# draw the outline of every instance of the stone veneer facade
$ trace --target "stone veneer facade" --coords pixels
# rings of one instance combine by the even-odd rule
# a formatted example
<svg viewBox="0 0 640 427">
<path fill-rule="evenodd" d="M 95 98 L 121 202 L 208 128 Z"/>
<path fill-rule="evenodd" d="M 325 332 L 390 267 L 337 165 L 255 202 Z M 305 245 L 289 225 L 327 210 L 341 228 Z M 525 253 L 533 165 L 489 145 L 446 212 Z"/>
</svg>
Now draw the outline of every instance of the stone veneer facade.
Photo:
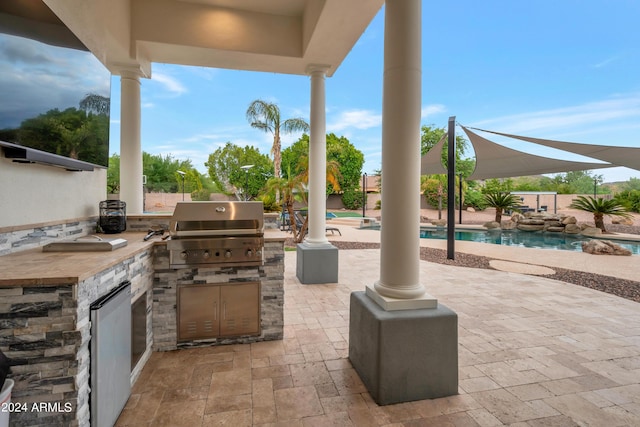
<svg viewBox="0 0 640 427">
<path fill-rule="evenodd" d="M 283 338 L 284 317 L 283 313 L 284 299 L 284 241 L 266 241 L 264 249 L 265 264 L 258 267 L 210 267 L 174 269 L 169 269 L 169 253 L 164 246 L 156 246 L 155 268 L 155 279 L 153 287 L 153 332 L 154 338 L 153 349 L 159 351 L 173 350 L 181 348 L 239 343 L 248 343 L 269 340 L 278 340 Z M 203 284 L 242 283 L 244 282 L 260 282 L 261 292 L 260 302 L 261 308 L 261 334 L 253 336 L 230 337 L 177 343 L 177 286 L 184 284 Z"/>
<path fill-rule="evenodd" d="M 14 412 L 10 414 L 11 424 L 17 426 L 90 426 L 89 381 L 90 303 L 127 279 L 132 282 L 132 303 L 145 294 L 147 299 L 147 349 L 132 374 L 133 384 L 151 353 L 152 333 L 151 311 L 153 274 L 153 259 L 152 248 L 134 256 L 79 283 L 62 283 L 56 286 L 30 287 L 0 287 L 0 348 L 12 362 L 10 377 L 16 382 L 12 392 L 12 402 L 29 404 L 47 402 L 58 405 L 54 412 Z M 71 410 L 66 412 L 65 403 L 71 404 Z"/>
<path fill-rule="evenodd" d="M 42 224 L 21 229 L 15 227 L 11 227 L 4 229 L 0 229 L 0 256 L 35 248 L 57 241 L 65 239 L 70 239 L 88 235 L 96 232 L 97 219 L 93 218 L 54 224 Z"/>
</svg>

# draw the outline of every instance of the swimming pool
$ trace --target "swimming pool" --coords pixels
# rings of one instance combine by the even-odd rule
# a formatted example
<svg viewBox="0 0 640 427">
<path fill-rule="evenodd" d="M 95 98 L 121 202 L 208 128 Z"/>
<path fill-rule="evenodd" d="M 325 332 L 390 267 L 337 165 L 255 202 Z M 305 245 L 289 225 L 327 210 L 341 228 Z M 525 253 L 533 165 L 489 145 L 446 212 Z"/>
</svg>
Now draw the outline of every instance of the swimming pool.
<svg viewBox="0 0 640 427">
<path fill-rule="evenodd" d="M 525 232 L 514 230 L 457 230 L 455 233 L 455 240 L 468 241 L 518 247 L 578 251 L 582 251 L 581 242 L 591 240 L 591 238 L 560 233 L 544 232 Z M 420 237 L 430 239 L 447 239 L 447 229 L 439 229 L 421 228 Z M 617 243 L 631 251 L 634 256 L 640 254 L 640 242 L 611 239 L 613 242 Z M 599 239 L 607 240 L 606 235 Z"/>
</svg>

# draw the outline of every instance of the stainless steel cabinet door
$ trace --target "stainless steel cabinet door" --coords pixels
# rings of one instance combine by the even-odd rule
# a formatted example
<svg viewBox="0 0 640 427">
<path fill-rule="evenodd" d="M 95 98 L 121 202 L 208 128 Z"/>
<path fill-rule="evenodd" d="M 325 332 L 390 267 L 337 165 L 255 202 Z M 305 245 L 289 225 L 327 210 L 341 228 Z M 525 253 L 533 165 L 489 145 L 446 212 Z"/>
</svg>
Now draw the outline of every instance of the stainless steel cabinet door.
<svg viewBox="0 0 640 427">
<path fill-rule="evenodd" d="M 178 287 L 178 340 L 180 341 L 211 338 L 219 336 L 220 326 L 219 316 L 220 308 L 220 286 L 187 285 Z"/>
<path fill-rule="evenodd" d="M 260 333 L 260 283 L 247 283 L 245 284 L 233 284 L 221 286 L 220 301 L 221 299 L 221 313 L 220 336 L 254 335 Z"/>
</svg>

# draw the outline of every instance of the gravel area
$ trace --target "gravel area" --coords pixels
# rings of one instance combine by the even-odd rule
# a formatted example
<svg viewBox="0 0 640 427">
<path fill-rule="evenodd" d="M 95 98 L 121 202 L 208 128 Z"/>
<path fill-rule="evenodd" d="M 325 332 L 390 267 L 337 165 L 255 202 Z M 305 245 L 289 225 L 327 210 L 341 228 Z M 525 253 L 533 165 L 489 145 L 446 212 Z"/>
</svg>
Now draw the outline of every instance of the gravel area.
<svg viewBox="0 0 640 427">
<path fill-rule="evenodd" d="M 586 287 L 611 294 L 640 303 L 640 282 L 622 279 L 614 277 L 552 267 L 556 273 L 552 275 L 544 275 L 536 277 L 544 277 Z M 457 252 L 453 261 L 446 258 L 446 250 L 432 248 L 420 247 L 420 258 L 426 261 L 455 266 L 474 268 L 492 269 L 489 264 L 492 258 Z M 380 244 L 376 243 L 332 241 L 332 244 L 342 250 L 365 249 L 380 249 Z M 640 234 L 640 226 L 627 226 L 608 224 L 607 231 L 631 234 Z M 284 243 L 289 247 L 296 247 L 291 238 Z"/>
</svg>

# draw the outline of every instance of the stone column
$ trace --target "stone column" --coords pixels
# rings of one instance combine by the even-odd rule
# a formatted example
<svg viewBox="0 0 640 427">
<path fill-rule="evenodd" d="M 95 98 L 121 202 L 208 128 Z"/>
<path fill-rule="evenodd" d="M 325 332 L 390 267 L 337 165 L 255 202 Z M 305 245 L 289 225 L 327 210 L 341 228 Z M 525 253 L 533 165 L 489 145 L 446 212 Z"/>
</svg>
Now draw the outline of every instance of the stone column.
<svg viewBox="0 0 640 427">
<path fill-rule="evenodd" d="M 382 138 L 382 205 L 384 210 L 381 226 L 381 259 L 380 280 L 375 283 L 374 289 L 368 288 L 368 293 L 381 304 L 384 298 L 407 299 L 424 298 L 425 288 L 420 282 L 419 263 L 420 257 L 419 230 L 420 208 L 420 136 L 421 100 L 421 0 L 394 0 L 386 2 L 385 21 Z M 415 308 L 424 306 L 411 306 Z"/>
<path fill-rule="evenodd" d="M 140 85 L 140 74 L 134 71 L 126 70 L 121 72 L 121 107 L 120 162 L 120 200 L 126 202 L 127 214 L 143 214 L 143 179 L 141 137 L 141 108 Z"/>
<path fill-rule="evenodd" d="M 326 132 L 325 89 L 325 77 L 326 67 L 316 66 L 308 68 L 311 78 L 310 123 L 309 164 L 309 180 L 308 184 L 309 192 L 308 212 L 309 218 L 309 234 L 305 242 L 312 245 L 327 245 L 328 241 L 326 237 Z"/>
<path fill-rule="evenodd" d="M 338 279 L 338 249 L 330 243 L 326 237 L 326 129 L 325 98 L 325 75 L 327 66 L 311 65 L 308 69 L 311 79 L 310 120 L 309 167 L 309 199 L 308 204 L 309 226 L 309 236 L 297 247 L 296 277 L 304 284 L 336 283 Z"/>
</svg>

